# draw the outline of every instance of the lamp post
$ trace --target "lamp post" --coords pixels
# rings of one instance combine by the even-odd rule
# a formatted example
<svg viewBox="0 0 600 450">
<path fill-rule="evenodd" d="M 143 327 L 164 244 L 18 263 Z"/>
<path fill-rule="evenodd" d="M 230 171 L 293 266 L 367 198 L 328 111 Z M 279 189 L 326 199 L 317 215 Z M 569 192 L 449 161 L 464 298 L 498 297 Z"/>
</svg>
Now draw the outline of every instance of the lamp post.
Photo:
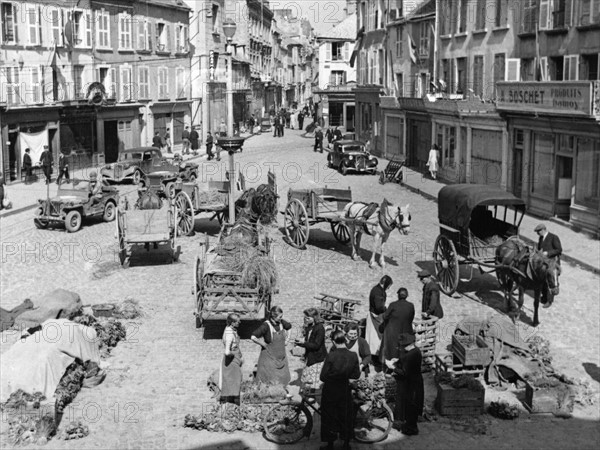
<svg viewBox="0 0 600 450">
<path fill-rule="evenodd" d="M 223 22 L 223 31 L 227 41 L 227 84 L 226 88 L 227 106 L 227 122 L 228 136 L 233 136 L 233 125 L 234 121 L 233 112 L 233 65 L 231 48 L 230 48 L 232 39 L 236 32 L 237 27 L 235 22 L 229 18 Z"/>
</svg>

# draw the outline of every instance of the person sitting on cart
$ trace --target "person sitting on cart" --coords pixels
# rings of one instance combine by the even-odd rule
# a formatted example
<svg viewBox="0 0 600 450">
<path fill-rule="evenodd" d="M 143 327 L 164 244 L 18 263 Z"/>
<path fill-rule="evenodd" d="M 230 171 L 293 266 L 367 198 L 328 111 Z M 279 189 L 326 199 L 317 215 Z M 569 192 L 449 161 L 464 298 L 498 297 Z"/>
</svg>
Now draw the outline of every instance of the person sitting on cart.
<svg viewBox="0 0 600 450">
<path fill-rule="evenodd" d="M 355 323 L 349 323 L 345 326 L 346 340 L 346 348 L 352 352 L 358 355 L 361 373 L 365 373 L 365 377 L 369 375 L 369 365 L 371 362 L 371 353 L 369 347 L 369 345 L 365 339 L 359 336 L 359 326 Z"/>
<path fill-rule="evenodd" d="M 426 270 L 418 271 L 418 276 L 423 284 L 422 311 L 422 317 L 425 319 L 429 319 L 432 317 L 439 319 L 443 318 L 443 310 L 440 299 L 440 289 L 438 284 L 430 272 Z"/>
<path fill-rule="evenodd" d="M 333 449 L 333 445 L 338 435 L 344 442 L 343 449 L 350 449 L 349 442 L 353 438 L 354 408 L 350 379 L 358 379 L 360 375 L 359 360 L 356 354 L 346 348 L 346 339 L 343 331 L 337 330 L 332 333 L 332 339 L 334 346 L 326 358 L 320 374 L 320 379 L 323 383 L 321 406 L 321 441 L 327 443 L 326 447 L 320 448 Z"/>
<path fill-rule="evenodd" d="M 260 382 L 281 384 L 286 387 L 289 383 L 291 378 L 286 352 L 286 344 L 287 330 L 290 330 L 292 326 L 289 322 L 283 319 L 283 310 L 278 306 L 273 306 L 269 312 L 269 319 L 261 324 L 252 334 L 251 340 L 261 346 L 255 379 Z"/>
<path fill-rule="evenodd" d="M 93 206 L 101 202 L 102 198 L 102 183 L 98 181 L 96 172 L 92 171 L 89 175 L 88 193 L 90 200 L 90 206 Z"/>
</svg>

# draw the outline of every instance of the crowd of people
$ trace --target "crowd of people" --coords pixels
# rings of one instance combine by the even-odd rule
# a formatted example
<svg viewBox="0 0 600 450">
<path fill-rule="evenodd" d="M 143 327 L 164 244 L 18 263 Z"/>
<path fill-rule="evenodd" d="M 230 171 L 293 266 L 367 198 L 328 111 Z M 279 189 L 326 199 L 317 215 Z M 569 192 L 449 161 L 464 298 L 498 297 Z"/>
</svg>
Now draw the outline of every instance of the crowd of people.
<svg viewBox="0 0 600 450">
<path fill-rule="evenodd" d="M 415 333 L 413 326 L 415 307 L 408 299 L 410 294 L 405 287 L 398 288 L 396 301 L 388 302 L 388 292 L 393 283 L 392 278 L 386 275 L 371 290 L 369 298 L 369 310 L 364 339 L 357 323 L 348 323 L 343 330 L 334 330 L 330 335 L 331 349 L 327 349 L 327 331 L 317 308 L 309 308 L 304 311 L 303 338 L 294 340 L 295 346 L 303 348 L 305 367 L 300 378 L 302 383 L 322 385 L 321 414 L 322 418 L 321 439 L 325 444 L 325 448 L 333 448 L 334 441 L 339 437 L 347 449 L 353 434 L 353 424 L 355 412 L 350 380 L 366 376 L 372 372 L 382 372 L 395 376 L 397 384 L 394 418 L 394 427 L 406 435 L 418 435 L 417 418 L 422 414 L 424 393 L 421 367 L 422 355 L 415 343 Z M 260 349 L 254 380 L 266 383 L 274 383 L 286 386 L 292 381 L 285 344 L 293 324 L 284 319 L 284 312 L 280 306 L 270 308 L 268 319 L 252 332 L 251 339 Z M 220 373 L 221 402 L 240 403 L 243 358 L 241 354 L 237 329 L 240 323 L 240 315 L 230 313 L 223 337 L 224 353 Z M 425 270 L 417 274 L 423 285 L 421 315 L 424 319 L 443 317 L 439 286 L 431 274 Z"/>
</svg>

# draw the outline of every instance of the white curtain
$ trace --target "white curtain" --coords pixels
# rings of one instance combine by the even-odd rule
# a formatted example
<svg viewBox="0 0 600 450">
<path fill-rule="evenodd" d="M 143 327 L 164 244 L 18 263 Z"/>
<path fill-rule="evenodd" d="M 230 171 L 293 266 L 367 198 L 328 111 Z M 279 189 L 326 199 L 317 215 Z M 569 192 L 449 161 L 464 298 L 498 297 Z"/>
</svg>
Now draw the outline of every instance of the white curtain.
<svg viewBox="0 0 600 450">
<path fill-rule="evenodd" d="M 21 155 L 25 155 L 25 149 L 28 148 L 30 149 L 30 154 L 32 161 L 34 165 L 39 162 L 41 154 L 43 150 L 44 145 L 48 145 L 48 130 L 43 130 L 43 131 L 35 133 L 20 132 L 19 135 L 20 143 Z"/>
</svg>

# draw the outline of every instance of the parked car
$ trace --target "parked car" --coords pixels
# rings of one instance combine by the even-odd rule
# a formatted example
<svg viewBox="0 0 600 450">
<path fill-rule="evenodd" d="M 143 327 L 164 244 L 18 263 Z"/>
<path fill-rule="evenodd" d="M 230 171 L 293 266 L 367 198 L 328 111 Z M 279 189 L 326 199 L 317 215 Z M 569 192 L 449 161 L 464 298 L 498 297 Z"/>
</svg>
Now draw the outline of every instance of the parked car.
<svg viewBox="0 0 600 450">
<path fill-rule="evenodd" d="M 163 159 L 161 151 L 155 147 L 139 147 L 121 151 L 116 162 L 107 164 L 101 168 L 100 173 L 103 179 L 109 182 L 119 183 L 125 180 L 130 180 L 137 185 L 144 182 L 145 177 L 150 171 L 151 167 Z"/>
<path fill-rule="evenodd" d="M 271 118 L 269 117 L 262 117 L 260 120 L 260 131 L 263 132 L 267 132 L 271 131 L 272 127 Z"/>
<path fill-rule="evenodd" d="M 106 222 L 114 221 L 116 214 L 116 208 L 119 201 L 119 194 L 116 187 L 104 185 L 102 189 L 102 200 L 94 205 L 89 196 L 89 181 L 73 180 L 72 184 L 64 182 L 59 187 L 56 197 L 37 200 L 39 205 L 34 214 L 34 223 L 37 228 L 44 229 L 51 225 L 55 226 L 63 224 L 69 232 L 76 232 L 81 228 L 83 219 L 94 217 L 102 218 Z"/>
<path fill-rule="evenodd" d="M 363 143 L 355 140 L 338 140 L 333 143 L 333 146 L 327 157 L 329 167 L 338 169 L 344 175 L 351 171 L 358 172 L 365 172 L 375 174 L 377 171 L 378 160 L 367 151 Z"/>
</svg>

